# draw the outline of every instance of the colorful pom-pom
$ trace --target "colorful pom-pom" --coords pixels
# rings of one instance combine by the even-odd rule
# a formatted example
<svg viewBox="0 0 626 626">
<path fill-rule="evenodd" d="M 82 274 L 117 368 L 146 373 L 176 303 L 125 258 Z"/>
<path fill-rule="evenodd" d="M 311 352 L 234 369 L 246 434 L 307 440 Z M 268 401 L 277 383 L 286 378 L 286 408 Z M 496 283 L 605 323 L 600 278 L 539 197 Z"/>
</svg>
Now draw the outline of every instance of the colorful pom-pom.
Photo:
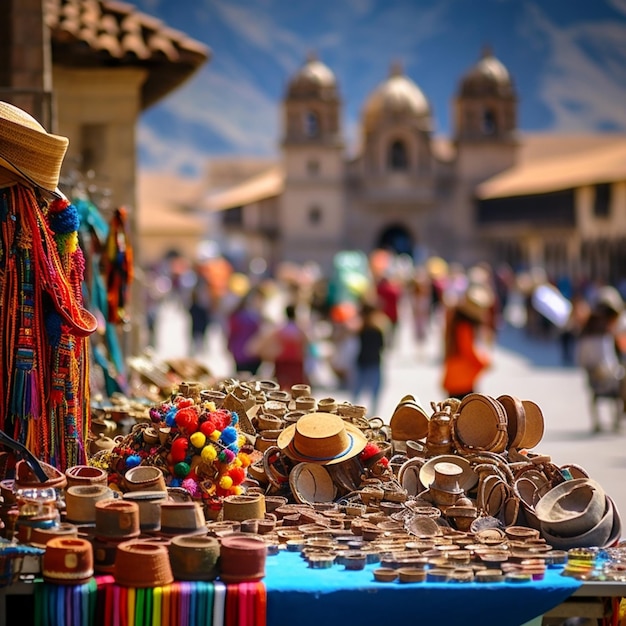
<svg viewBox="0 0 626 626">
<path fill-rule="evenodd" d="M 240 467 L 231 468 L 228 472 L 228 476 L 232 479 L 233 485 L 238 485 L 242 483 L 245 479 L 246 475 L 245 471 Z"/>
<path fill-rule="evenodd" d="M 199 431 L 192 433 L 190 440 L 191 444 L 197 449 L 203 448 L 206 442 L 206 435 Z"/>
<path fill-rule="evenodd" d="M 217 442 L 220 439 L 221 433 L 219 430 L 216 430 L 211 433 L 209 438 L 213 441 Z"/>
<path fill-rule="evenodd" d="M 234 427 L 228 426 L 223 430 L 220 439 L 225 446 L 231 445 L 229 444 L 236 442 L 238 436 L 238 432 Z"/>
<path fill-rule="evenodd" d="M 232 412 L 231 415 L 231 425 L 234 426 L 239 422 L 239 417 L 237 413 L 236 412 Z"/>
<path fill-rule="evenodd" d="M 190 465 L 185 462 L 180 462 L 175 464 L 174 469 L 174 473 L 177 477 L 182 478 L 186 478 L 190 471 Z"/>
<path fill-rule="evenodd" d="M 206 437 L 210 437 L 213 432 L 217 430 L 215 422 L 209 418 L 202 422 L 200 426 L 200 430 Z"/>
<path fill-rule="evenodd" d="M 219 482 L 219 486 L 223 489 L 227 490 L 231 488 L 233 484 L 232 478 L 230 476 L 226 475 L 220 478 Z"/>
<path fill-rule="evenodd" d="M 210 463 L 214 462 L 217 457 L 217 451 L 215 447 L 211 445 L 206 445 L 202 450 L 201 455 L 203 462 Z"/>
<path fill-rule="evenodd" d="M 183 489 L 185 489 L 192 497 L 197 499 L 201 497 L 201 491 L 200 487 L 195 479 L 188 477 L 183 480 L 181 485 Z"/>
<path fill-rule="evenodd" d="M 241 464 L 243 468 L 250 466 L 251 462 L 251 459 L 249 455 L 245 453 L 240 452 L 238 456 L 237 455 L 237 459 Z"/>
<path fill-rule="evenodd" d="M 380 452 L 380 447 L 373 442 L 368 442 L 363 450 L 360 455 L 360 458 L 364 461 L 374 456 Z"/>
<path fill-rule="evenodd" d="M 132 468 L 137 466 L 140 465 L 141 461 L 141 457 L 138 455 L 130 455 L 126 458 L 125 462 L 126 468 Z"/>
<path fill-rule="evenodd" d="M 190 433 L 192 433 L 196 431 L 198 427 L 198 414 L 194 406 L 180 408 L 175 417 L 176 424 L 180 429 Z"/>
<path fill-rule="evenodd" d="M 171 452 L 172 462 L 175 464 L 184 461 L 187 455 L 189 445 L 189 441 L 184 437 L 177 437 L 172 443 L 171 448 Z"/>
<path fill-rule="evenodd" d="M 230 492 L 231 495 L 241 495 L 244 493 L 244 489 L 241 485 L 238 485 L 231 487 Z"/>
<path fill-rule="evenodd" d="M 228 449 L 224 449 L 219 453 L 218 458 L 221 463 L 227 465 L 233 462 L 236 457 L 235 453 Z"/>
</svg>

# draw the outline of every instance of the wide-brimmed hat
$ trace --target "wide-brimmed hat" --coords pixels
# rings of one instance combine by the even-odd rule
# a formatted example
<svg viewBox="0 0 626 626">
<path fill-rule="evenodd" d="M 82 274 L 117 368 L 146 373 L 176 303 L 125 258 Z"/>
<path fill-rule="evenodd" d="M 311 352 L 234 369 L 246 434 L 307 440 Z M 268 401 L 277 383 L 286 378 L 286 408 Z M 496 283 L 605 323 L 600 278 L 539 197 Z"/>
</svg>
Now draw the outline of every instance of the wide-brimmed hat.
<svg viewBox="0 0 626 626">
<path fill-rule="evenodd" d="M 294 424 L 284 429 L 277 439 L 277 447 L 294 460 L 325 465 L 335 464 L 352 458 L 362 452 L 367 443 L 367 439 L 360 429 L 347 422 L 337 415 L 324 412 L 318 412 L 305 415 Z"/>
<path fill-rule="evenodd" d="M 598 291 L 596 299 L 596 305 L 599 305 L 609 309 L 617 314 L 621 313 L 624 309 L 624 301 L 618 290 L 614 287 L 607 285 L 600 288 Z"/>
<path fill-rule="evenodd" d="M 478 283 L 469 285 L 459 300 L 456 306 L 457 310 L 464 315 L 469 318 L 476 321 L 484 321 L 489 310 L 493 305 L 495 301 L 492 290 L 488 287 Z"/>
<path fill-rule="evenodd" d="M 55 192 L 59 180 L 60 170 L 69 142 L 66 137 L 48 133 L 38 121 L 21 109 L 9 103 L 0 101 L 0 165 L 24 178 L 29 182 L 48 191 Z"/>
<path fill-rule="evenodd" d="M 458 455 L 439 455 L 431 458 L 420 467 L 419 474 L 420 481 L 425 488 L 429 488 L 435 479 L 435 466 L 439 463 L 452 463 L 459 466 L 464 472 L 458 478 L 458 482 L 461 488 L 467 492 L 478 483 L 478 476 L 472 468 L 470 463 L 465 457 Z"/>
</svg>

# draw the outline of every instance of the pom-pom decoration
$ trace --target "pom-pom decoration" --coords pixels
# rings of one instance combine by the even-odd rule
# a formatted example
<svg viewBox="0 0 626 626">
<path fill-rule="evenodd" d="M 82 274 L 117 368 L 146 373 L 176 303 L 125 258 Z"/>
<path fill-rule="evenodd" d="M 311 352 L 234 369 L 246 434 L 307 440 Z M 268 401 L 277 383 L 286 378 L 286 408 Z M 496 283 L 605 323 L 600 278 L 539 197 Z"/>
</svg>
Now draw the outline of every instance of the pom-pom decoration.
<svg viewBox="0 0 626 626">
<path fill-rule="evenodd" d="M 251 460 L 252 446 L 239 428 L 239 415 L 224 408 L 217 409 L 212 402 L 196 402 L 191 398 L 177 396 L 170 400 L 162 402 L 150 408 L 148 412 L 151 426 L 160 433 L 160 440 L 156 443 L 145 442 L 141 431 L 134 431 L 123 437 L 112 451 L 93 459 L 93 464 L 108 470 L 108 485 L 118 485 L 121 493 L 125 485 L 124 474 L 130 468 L 139 465 L 154 465 L 160 468 L 164 475 L 167 487 L 181 487 L 204 506 L 213 506 L 219 511 L 223 497 L 245 493 L 244 485 Z M 62 224 L 63 216 L 59 215 L 54 223 Z"/>
</svg>

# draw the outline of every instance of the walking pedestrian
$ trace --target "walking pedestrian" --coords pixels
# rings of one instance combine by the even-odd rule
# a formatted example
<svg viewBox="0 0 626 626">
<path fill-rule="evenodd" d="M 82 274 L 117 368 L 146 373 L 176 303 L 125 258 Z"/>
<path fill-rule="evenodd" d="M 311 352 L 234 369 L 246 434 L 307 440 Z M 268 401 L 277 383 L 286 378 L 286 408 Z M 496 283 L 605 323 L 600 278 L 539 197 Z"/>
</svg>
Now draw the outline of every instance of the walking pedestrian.
<svg viewBox="0 0 626 626">
<path fill-rule="evenodd" d="M 481 331 L 488 324 L 490 308 L 493 304 L 493 293 L 482 284 L 471 284 L 456 304 L 452 304 L 445 323 L 443 371 L 442 386 L 448 397 L 461 399 L 466 395 L 475 391 L 477 382 L 484 370 L 491 366 L 491 354 L 481 346 L 480 335 Z"/>
<path fill-rule="evenodd" d="M 582 329 L 578 340 L 577 353 L 578 364 L 585 370 L 591 393 L 595 395 L 612 396 L 623 401 L 626 408 L 626 384 L 625 371 L 617 334 L 618 322 L 624 309 L 624 303 L 618 291 L 609 285 L 598 289 L 598 296 L 585 325 Z M 599 416 L 594 410 L 592 427 L 594 432 L 600 432 Z M 613 428 L 618 431 L 620 424 L 617 413 Z"/>
<path fill-rule="evenodd" d="M 228 316 L 227 321 L 227 348 L 233 358 L 236 374 L 255 376 L 262 362 L 260 357 L 251 350 L 251 342 L 261 330 L 262 316 L 260 305 L 260 294 L 257 289 L 252 289 L 240 299 L 238 303 Z"/>
<path fill-rule="evenodd" d="M 196 357 L 202 353 L 205 347 L 205 343 L 211 319 L 210 303 L 206 299 L 206 295 L 200 287 L 196 285 L 191 294 L 191 301 L 189 306 L 190 326 L 190 355 Z"/>
<path fill-rule="evenodd" d="M 368 302 L 361 304 L 360 314 L 361 323 L 357 333 L 358 347 L 352 394 L 352 400 L 354 404 L 358 404 L 362 396 L 367 393 L 371 402 L 368 407 L 370 414 L 375 415 L 378 410 L 383 381 L 382 376 L 382 367 L 383 355 L 386 345 L 386 341 L 389 331 L 390 322 L 383 310 Z"/>
</svg>

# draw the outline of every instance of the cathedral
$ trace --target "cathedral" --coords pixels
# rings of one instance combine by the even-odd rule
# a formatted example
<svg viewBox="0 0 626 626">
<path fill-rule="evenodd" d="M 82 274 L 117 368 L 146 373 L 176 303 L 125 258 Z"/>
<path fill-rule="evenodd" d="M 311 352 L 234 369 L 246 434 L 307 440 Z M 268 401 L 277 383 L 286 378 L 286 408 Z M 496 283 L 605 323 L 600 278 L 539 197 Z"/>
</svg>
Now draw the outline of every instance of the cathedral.
<svg viewBox="0 0 626 626">
<path fill-rule="evenodd" d="M 383 248 L 410 255 L 418 263 L 433 255 L 468 266 L 477 262 L 506 263 L 518 270 L 540 265 L 555 275 L 583 274 L 614 281 L 619 267 L 626 267 L 626 170 L 622 165 L 626 156 L 626 136 L 614 134 L 561 135 L 557 134 L 523 135 L 517 127 L 518 100 L 514 83 L 506 67 L 486 48 L 477 62 L 461 77 L 454 94 L 454 114 L 451 137 L 443 139 L 433 135 L 433 113 L 426 95 L 398 64 L 392 66 L 388 78 L 375 87 L 362 106 L 358 154 L 348 158 L 342 128 L 342 104 L 337 76 L 323 62 L 312 55 L 288 82 L 282 105 L 281 162 L 209 197 L 209 206 L 220 213 L 224 234 L 244 239 L 246 251 L 272 261 L 313 262 L 328 270 L 338 250 L 370 251 Z"/>
</svg>

